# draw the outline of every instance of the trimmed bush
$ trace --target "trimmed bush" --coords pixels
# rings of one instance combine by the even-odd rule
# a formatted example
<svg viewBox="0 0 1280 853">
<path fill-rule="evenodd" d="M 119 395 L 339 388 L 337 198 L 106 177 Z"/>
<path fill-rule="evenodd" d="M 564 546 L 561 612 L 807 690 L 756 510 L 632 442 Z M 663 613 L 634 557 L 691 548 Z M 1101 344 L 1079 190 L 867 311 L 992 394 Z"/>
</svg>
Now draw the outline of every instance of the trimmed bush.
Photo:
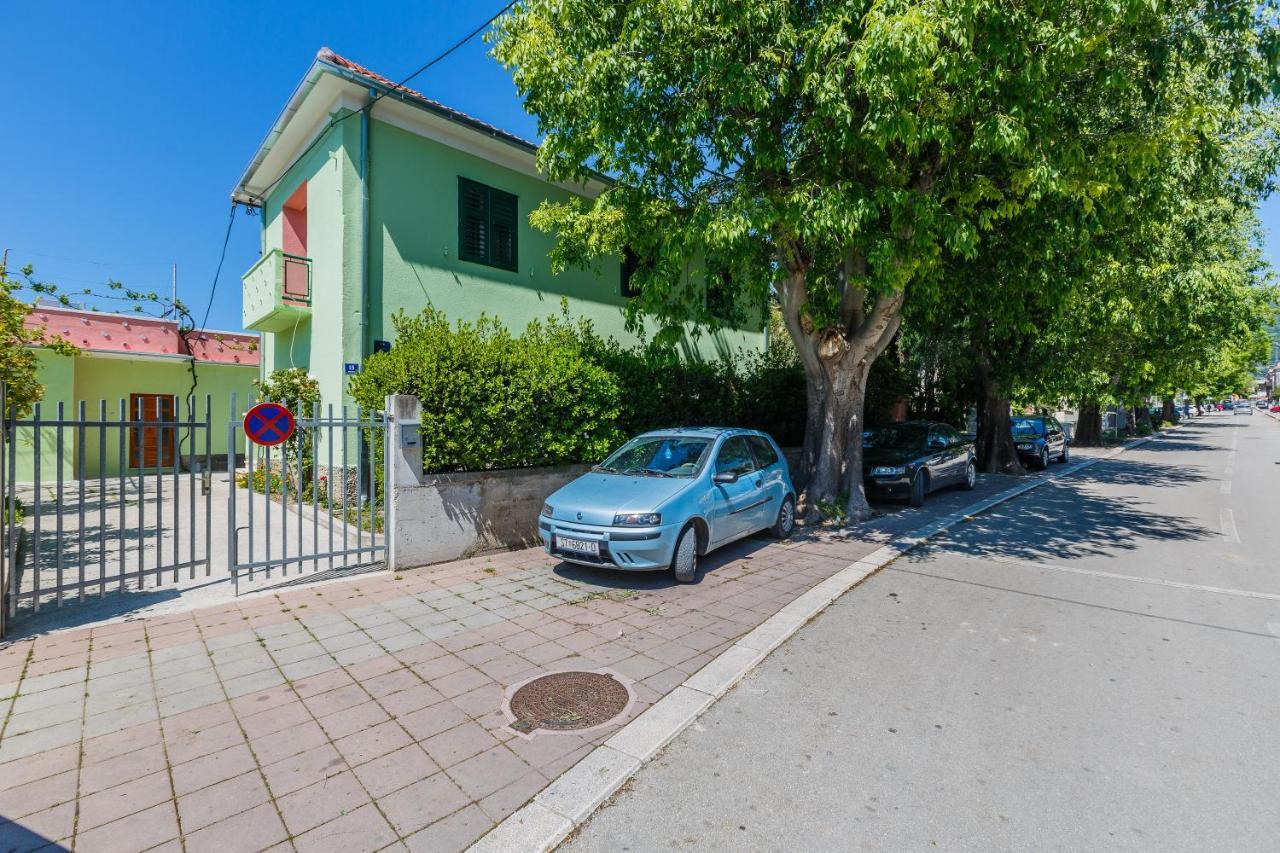
<svg viewBox="0 0 1280 853">
<path fill-rule="evenodd" d="M 626 438 L 653 429 L 688 426 L 738 426 L 766 431 L 783 447 L 803 444 L 806 406 L 805 378 L 781 323 L 771 323 L 769 348 L 730 360 L 701 361 L 654 345 L 629 347 L 597 334 L 588 320 L 573 320 L 562 303 L 562 315 L 533 323 L 515 337 L 494 317 L 451 325 L 440 311 L 428 309 L 416 317 L 395 316 L 396 343 L 390 351 L 369 356 L 349 387 L 354 398 L 363 408 L 382 409 L 386 394 L 412 394 L 422 399 L 424 469 L 429 472 L 468 471 L 600 461 Z M 911 392 L 904 367 L 883 358 L 869 376 L 866 416 L 869 424 L 886 421 L 891 405 Z"/>
<path fill-rule="evenodd" d="M 474 323 L 450 325 L 442 313 L 429 308 L 417 317 L 395 316 L 396 343 L 390 352 L 371 354 L 350 384 L 351 394 L 361 406 L 381 410 L 387 394 L 412 394 L 421 398 L 424 413 L 422 430 L 425 471 L 466 471 L 562 464 L 603 458 L 619 441 L 619 388 L 615 377 L 584 355 L 573 330 L 558 324 L 532 324 L 521 336 L 513 336 L 498 320 L 484 317 Z"/>
</svg>

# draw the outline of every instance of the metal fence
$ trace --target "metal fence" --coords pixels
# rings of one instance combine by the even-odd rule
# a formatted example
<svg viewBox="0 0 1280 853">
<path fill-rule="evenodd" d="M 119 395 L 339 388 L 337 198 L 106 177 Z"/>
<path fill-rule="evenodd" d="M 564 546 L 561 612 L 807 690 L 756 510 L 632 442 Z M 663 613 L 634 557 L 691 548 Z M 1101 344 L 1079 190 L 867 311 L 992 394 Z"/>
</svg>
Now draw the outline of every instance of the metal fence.
<svg viewBox="0 0 1280 853">
<path fill-rule="evenodd" d="M 291 439 L 275 447 L 250 446 L 244 470 L 232 479 L 228 504 L 228 569 L 239 592 L 241 580 L 255 581 L 288 577 L 294 574 L 377 566 L 386 560 L 386 511 L 383 468 L 383 446 L 387 421 L 385 413 L 318 405 L 293 411 L 297 430 Z M 233 395 L 228 429 L 228 441 L 242 426 L 244 416 Z"/>
<path fill-rule="evenodd" d="M 192 399 L 181 401 L 169 395 L 133 395 L 130 401 L 120 400 L 112 418 L 106 400 L 100 400 L 92 417 L 82 400 L 70 418 L 63 403 L 57 403 L 51 418 L 48 407 L 36 403 L 27 417 L 3 402 L 4 458 L 0 483 L 4 487 L 5 607 L 11 617 L 21 608 L 36 610 L 117 591 L 145 589 L 210 575 L 211 487 L 212 462 L 210 400 L 206 395 L 201 413 Z"/>
</svg>

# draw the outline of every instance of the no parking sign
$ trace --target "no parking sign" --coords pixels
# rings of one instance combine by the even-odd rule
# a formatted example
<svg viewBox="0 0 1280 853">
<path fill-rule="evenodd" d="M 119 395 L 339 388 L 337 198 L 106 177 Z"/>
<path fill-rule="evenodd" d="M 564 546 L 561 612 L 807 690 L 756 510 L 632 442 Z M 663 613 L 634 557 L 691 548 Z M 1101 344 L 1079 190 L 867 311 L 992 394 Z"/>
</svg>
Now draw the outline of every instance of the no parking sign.
<svg viewBox="0 0 1280 853">
<path fill-rule="evenodd" d="M 295 433 L 296 425 L 294 417 L 282 404 L 271 402 L 264 402 L 254 406 L 246 413 L 243 423 L 243 429 L 249 440 L 261 446 L 269 447 L 281 444 L 289 439 Z"/>
</svg>

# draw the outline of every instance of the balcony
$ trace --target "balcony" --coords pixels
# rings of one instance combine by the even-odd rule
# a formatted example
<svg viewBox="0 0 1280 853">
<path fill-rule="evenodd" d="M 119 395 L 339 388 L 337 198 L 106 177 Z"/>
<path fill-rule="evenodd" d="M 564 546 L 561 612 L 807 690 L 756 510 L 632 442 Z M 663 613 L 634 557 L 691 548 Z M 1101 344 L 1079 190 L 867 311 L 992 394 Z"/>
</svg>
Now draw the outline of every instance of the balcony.
<svg viewBox="0 0 1280 853">
<path fill-rule="evenodd" d="M 293 328 L 299 321 L 308 317 L 311 310 L 311 259 L 288 254 L 279 249 L 273 249 L 263 255 L 243 276 L 243 324 L 245 328 L 268 332 L 276 332 Z"/>
</svg>

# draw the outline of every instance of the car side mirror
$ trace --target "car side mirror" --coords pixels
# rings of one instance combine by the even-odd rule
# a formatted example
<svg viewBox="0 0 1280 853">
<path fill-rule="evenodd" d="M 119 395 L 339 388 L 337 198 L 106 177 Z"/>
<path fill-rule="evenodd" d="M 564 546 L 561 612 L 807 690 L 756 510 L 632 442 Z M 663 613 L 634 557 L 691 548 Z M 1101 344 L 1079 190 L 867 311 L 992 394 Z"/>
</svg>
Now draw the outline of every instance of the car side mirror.
<svg viewBox="0 0 1280 853">
<path fill-rule="evenodd" d="M 724 472 L 718 472 L 713 475 L 713 482 L 719 484 L 731 484 L 737 482 L 739 475 L 733 471 L 726 471 Z"/>
</svg>

